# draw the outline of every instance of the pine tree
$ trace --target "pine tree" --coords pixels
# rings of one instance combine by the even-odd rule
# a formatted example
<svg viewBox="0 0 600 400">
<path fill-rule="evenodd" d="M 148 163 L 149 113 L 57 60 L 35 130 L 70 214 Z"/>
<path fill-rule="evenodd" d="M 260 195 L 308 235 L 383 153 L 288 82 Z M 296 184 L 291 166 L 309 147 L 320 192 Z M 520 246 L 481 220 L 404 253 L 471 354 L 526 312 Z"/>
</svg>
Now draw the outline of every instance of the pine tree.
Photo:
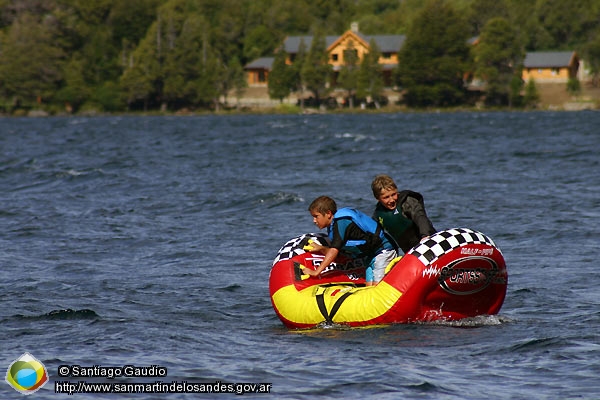
<svg viewBox="0 0 600 400">
<path fill-rule="evenodd" d="M 571 77 L 568 79 L 567 86 L 567 91 L 573 96 L 578 96 L 581 92 L 581 84 L 578 78 L 576 77 Z"/>
<path fill-rule="evenodd" d="M 289 95 L 292 88 L 291 75 L 292 72 L 290 67 L 286 63 L 286 53 L 282 48 L 277 51 L 274 59 L 272 69 L 268 77 L 268 91 L 270 99 L 278 99 L 281 103 L 285 97 Z"/>
<path fill-rule="evenodd" d="M 535 108 L 539 100 L 539 95 L 536 84 L 534 79 L 530 79 L 527 83 L 525 87 L 525 93 L 523 101 L 525 106 Z"/>
<path fill-rule="evenodd" d="M 331 67 L 328 63 L 328 54 L 326 48 L 325 37 L 319 33 L 313 37 L 310 49 L 303 64 L 301 72 L 302 80 L 307 89 L 313 93 L 317 105 L 319 105 L 321 100 L 328 92 L 328 86 L 331 74 Z"/>
<path fill-rule="evenodd" d="M 65 55 L 64 51 L 59 47 L 54 39 L 55 33 L 51 24 L 40 22 L 34 17 L 28 14 L 24 14 L 15 21 L 6 35 L 0 43 L 0 81 L 2 94 L 6 97 L 11 98 L 16 102 L 31 106 L 37 103 L 36 107 L 50 100 L 56 93 L 63 78 L 63 66 Z"/>
<path fill-rule="evenodd" d="M 419 12 L 407 34 L 407 38 L 399 54 L 399 62 L 396 76 L 401 87 L 405 90 L 404 99 L 409 106 L 423 107 L 430 106 L 450 106 L 460 104 L 464 101 L 466 91 L 464 83 L 464 77 L 470 68 L 469 61 L 469 48 L 467 42 L 469 32 L 467 24 L 453 8 L 451 4 L 442 0 L 432 0 L 427 2 L 423 9 Z"/>
<path fill-rule="evenodd" d="M 370 97 L 374 102 L 377 108 L 379 108 L 379 100 L 384 86 L 382 72 L 382 68 L 379 63 L 379 59 L 381 54 L 375 40 L 371 40 L 369 53 L 365 55 L 360 66 L 358 87 L 359 87 L 358 93 L 360 97 Z"/>
<path fill-rule="evenodd" d="M 343 56 L 344 64 L 340 70 L 337 82 L 338 86 L 346 90 L 350 108 L 354 108 L 354 99 L 358 85 L 359 69 L 357 51 L 351 42 L 344 51 Z"/>
<path fill-rule="evenodd" d="M 517 33 L 512 27 L 508 21 L 503 18 L 493 18 L 487 22 L 482 31 L 479 43 L 473 48 L 475 71 L 475 76 L 486 83 L 486 103 L 492 105 L 512 105 L 511 87 L 514 76 L 521 76 L 524 51 L 518 39 Z"/>
<path fill-rule="evenodd" d="M 294 87 L 293 91 L 294 90 L 300 93 L 300 103 L 302 109 L 304 109 L 304 92 L 305 84 L 303 79 L 302 72 L 307 57 L 306 44 L 302 38 L 299 45 L 298 51 L 291 67 L 291 82 Z"/>
<path fill-rule="evenodd" d="M 584 56 L 589 70 L 592 78 L 591 82 L 594 87 L 600 86 L 600 32 L 594 36 L 592 40 L 587 43 L 583 48 L 582 52 Z"/>
<path fill-rule="evenodd" d="M 160 51 L 159 50 L 160 46 L 157 42 L 157 37 L 161 37 L 158 28 L 160 21 L 153 23 L 146 36 L 132 54 L 132 63 L 123 73 L 120 79 L 120 85 L 125 99 L 129 107 L 140 101 L 143 102 L 144 110 L 148 109 L 151 98 L 157 98 L 162 92 L 159 87 L 162 89 L 162 70 L 159 58 Z"/>
</svg>

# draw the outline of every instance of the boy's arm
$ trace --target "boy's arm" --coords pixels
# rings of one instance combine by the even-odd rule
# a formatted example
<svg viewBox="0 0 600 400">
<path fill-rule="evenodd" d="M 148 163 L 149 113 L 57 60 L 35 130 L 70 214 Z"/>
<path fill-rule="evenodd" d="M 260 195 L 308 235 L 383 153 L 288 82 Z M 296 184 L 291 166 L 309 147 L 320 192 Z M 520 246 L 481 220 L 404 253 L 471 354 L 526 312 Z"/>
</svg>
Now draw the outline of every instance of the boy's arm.
<svg viewBox="0 0 600 400">
<path fill-rule="evenodd" d="M 317 253 L 324 255 L 326 254 L 329 248 L 329 247 L 320 244 L 314 241 L 310 240 L 309 239 L 308 245 L 303 248 L 306 251 Z"/>
<path fill-rule="evenodd" d="M 427 215 L 424 207 L 422 203 L 417 199 L 409 195 L 402 204 L 402 210 L 416 225 L 421 236 L 422 237 L 431 235 L 435 233 L 435 229 L 432 224 Z"/>
<path fill-rule="evenodd" d="M 339 252 L 339 250 L 335 248 L 331 247 L 327 251 L 324 259 L 316 270 L 314 270 L 304 267 L 302 269 L 303 273 L 315 277 L 317 276 L 327 267 L 335 260 Z"/>
</svg>

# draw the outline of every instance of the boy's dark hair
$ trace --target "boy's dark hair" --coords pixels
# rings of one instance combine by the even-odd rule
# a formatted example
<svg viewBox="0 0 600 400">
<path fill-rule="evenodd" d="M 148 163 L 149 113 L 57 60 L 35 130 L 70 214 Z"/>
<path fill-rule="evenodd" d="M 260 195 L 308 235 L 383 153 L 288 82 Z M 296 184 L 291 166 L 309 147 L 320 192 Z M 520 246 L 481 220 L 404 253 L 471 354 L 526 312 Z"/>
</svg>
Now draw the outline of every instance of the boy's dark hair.
<svg viewBox="0 0 600 400">
<path fill-rule="evenodd" d="M 331 198 L 327 196 L 320 196 L 313 200 L 309 207 L 308 206 L 308 211 L 311 212 L 315 211 L 323 215 L 330 211 L 334 214 L 337 212 L 337 206 L 335 201 Z"/>
</svg>

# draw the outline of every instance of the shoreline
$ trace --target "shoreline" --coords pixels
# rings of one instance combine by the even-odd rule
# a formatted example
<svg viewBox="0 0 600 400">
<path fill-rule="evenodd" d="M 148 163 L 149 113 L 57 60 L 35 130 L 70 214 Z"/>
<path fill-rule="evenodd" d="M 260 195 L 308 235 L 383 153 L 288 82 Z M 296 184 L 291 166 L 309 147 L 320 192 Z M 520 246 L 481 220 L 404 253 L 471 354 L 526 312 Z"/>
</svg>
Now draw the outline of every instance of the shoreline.
<svg viewBox="0 0 600 400">
<path fill-rule="evenodd" d="M 462 112 L 481 113 L 512 112 L 567 112 L 590 111 L 599 111 L 600 107 L 597 103 L 589 102 L 570 102 L 564 107 L 558 107 L 554 106 L 530 108 L 500 107 L 450 107 L 412 108 L 396 105 L 382 107 L 378 109 L 342 108 L 333 109 L 301 108 L 296 106 L 290 107 L 268 107 L 218 110 L 220 111 L 206 110 L 162 111 L 158 110 L 152 111 L 111 112 L 87 111 L 76 113 L 51 113 L 37 109 L 19 115 L 0 114 L 0 118 L 41 118 L 64 117 L 92 117 L 125 116 L 173 116 L 177 117 L 198 116 L 269 115 L 299 115 L 374 114 L 394 114 L 399 113 L 412 114 L 435 113 L 458 113 Z"/>
<path fill-rule="evenodd" d="M 112 116 L 124 115 L 129 116 L 182 116 L 205 115 L 234 115 L 301 114 L 306 115 L 319 114 L 362 114 L 391 113 L 429 113 L 452 112 L 517 112 L 540 111 L 570 111 L 600 110 L 600 87 L 595 88 L 588 84 L 584 84 L 580 93 L 574 97 L 566 91 L 566 84 L 538 84 L 539 101 L 536 107 L 519 108 L 513 107 L 486 107 L 480 104 L 471 106 L 412 108 L 397 103 L 399 99 L 398 93 L 388 89 L 383 94 L 389 99 L 389 103 L 379 108 L 362 108 L 358 105 L 351 109 L 346 107 L 328 108 L 323 107 L 319 108 L 306 107 L 302 108 L 296 105 L 298 100 L 297 96 L 290 96 L 282 102 L 268 98 L 267 87 L 254 87 L 248 88 L 247 93 L 238 99 L 231 96 L 222 99 L 222 107 L 217 111 L 211 109 L 166 111 L 156 110 L 142 111 L 105 112 L 91 109 L 73 113 L 65 111 L 53 113 L 42 108 L 30 109 L 18 109 L 10 113 L 0 113 L 0 118 L 45 117 L 79 117 Z"/>
<path fill-rule="evenodd" d="M 407 114 L 472 113 L 489 113 L 512 112 L 518 113 L 535 112 L 563 112 L 600 111 L 600 108 L 592 105 L 575 103 L 568 107 L 562 108 L 557 107 L 537 108 L 500 108 L 462 107 L 440 108 L 428 108 L 414 109 L 398 106 L 364 110 L 358 109 L 330 109 L 326 110 L 310 109 L 282 109 L 266 107 L 241 110 L 226 110 L 214 111 L 208 110 L 167 112 L 163 111 L 115 112 L 102 112 L 58 113 L 54 114 L 41 110 L 34 110 L 22 115 L 14 115 L 0 114 L 0 119 L 35 118 L 71 118 L 83 117 L 87 118 L 120 116 L 129 117 L 157 117 L 161 116 L 178 117 L 205 116 L 230 116 L 253 115 L 321 115 L 392 114 L 402 113 Z"/>
</svg>

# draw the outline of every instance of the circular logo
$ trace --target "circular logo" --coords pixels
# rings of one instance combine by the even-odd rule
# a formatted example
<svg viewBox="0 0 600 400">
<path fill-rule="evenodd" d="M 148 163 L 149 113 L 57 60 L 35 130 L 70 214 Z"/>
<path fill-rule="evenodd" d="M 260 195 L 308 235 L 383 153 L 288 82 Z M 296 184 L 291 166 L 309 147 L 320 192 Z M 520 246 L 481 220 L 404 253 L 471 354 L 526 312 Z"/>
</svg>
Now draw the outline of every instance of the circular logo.
<svg viewBox="0 0 600 400">
<path fill-rule="evenodd" d="M 30 394 L 40 389 L 48 380 L 48 375 L 44 365 L 29 353 L 25 353 L 12 363 L 7 370 L 6 381 L 16 390 L 24 394 Z"/>
<path fill-rule="evenodd" d="M 465 258 L 459 259 L 452 262 L 442 268 L 438 277 L 438 283 L 444 290 L 452 294 L 459 295 L 470 295 L 481 291 L 488 287 L 494 278 L 498 273 L 498 267 L 495 261 L 489 258 L 485 257 L 470 256 Z"/>
</svg>

